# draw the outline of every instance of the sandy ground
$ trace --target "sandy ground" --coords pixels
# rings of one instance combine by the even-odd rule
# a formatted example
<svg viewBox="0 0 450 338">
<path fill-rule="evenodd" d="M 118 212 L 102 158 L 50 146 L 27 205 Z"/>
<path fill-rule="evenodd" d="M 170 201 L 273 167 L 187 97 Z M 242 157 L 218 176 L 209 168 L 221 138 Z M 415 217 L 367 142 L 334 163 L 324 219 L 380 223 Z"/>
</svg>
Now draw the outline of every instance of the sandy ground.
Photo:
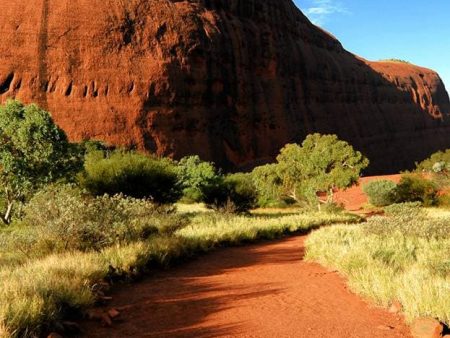
<svg viewBox="0 0 450 338">
<path fill-rule="evenodd" d="M 112 327 L 102 327 L 99 323 L 86 321 L 81 324 L 86 337 L 227 337 L 305 337 L 312 338 L 329 337 L 350 338 L 383 337 L 387 338 L 410 337 L 410 331 L 400 316 L 375 307 L 348 290 L 343 279 L 335 272 L 328 271 L 319 265 L 303 261 L 305 236 L 298 236 L 278 241 L 243 247 L 221 249 L 171 270 L 159 272 L 139 283 L 118 288 L 112 295 L 114 300 L 107 306 L 118 308 L 122 312 Z"/>
</svg>

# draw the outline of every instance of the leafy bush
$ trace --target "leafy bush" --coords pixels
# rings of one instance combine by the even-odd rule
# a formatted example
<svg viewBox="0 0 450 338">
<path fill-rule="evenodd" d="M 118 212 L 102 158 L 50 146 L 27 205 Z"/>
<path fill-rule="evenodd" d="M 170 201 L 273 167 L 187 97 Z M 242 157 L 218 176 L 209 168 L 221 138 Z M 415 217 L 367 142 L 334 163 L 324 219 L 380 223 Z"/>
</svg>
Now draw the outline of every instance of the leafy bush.
<svg viewBox="0 0 450 338">
<path fill-rule="evenodd" d="M 441 151 L 437 152 L 430 156 L 431 157 L 419 163 L 416 163 L 416 169 L 419 171 L 435 172 L 439 172 L 445 170 L 450 171 L 450 148 L 445 151 Z"/>
<path fill-rule="evenodd" d="M 238 173 L 239 174 L 234 174 L 223 177 L 214 184 L 204 188 L 203 192 L 204 196 L 204 201 L 208 207 L 217 210 L 219 210 L 231 213 L 241 213 L 246 212 L 256 206 L 257 198 L 257 192 L 250 174 Z"/>
<path fill-rule="evenodd" d="M 431 179 L 438 189 L 446 191 L 450 185 L 450 149 L 445 150 L 447 151 L 442 151 L 435 153 L 429 158 L 425 160 L 420 163 L 416 163 L 416 172 L 426 172 L 428 177 Z M 445 196 L 439 199 L 442 201 L 438 204 L 448 205 L 445 201 Z"/>
<path fill-rule="evenodd" d="M 220 178 L 213 164 L 213 163 L 201 161 L 200 156 L 189 156 L 181 159 L 178 163 L 178 169 L 180 184 L 183 190 L 183 202 L 201 202 L 204 198 L 203 192 L 207 187 L 215 184 Z"/>
<path fill-rule="evenodd" d="M 80 176 L 80 184 L 90 192 L 96 195 L 109 194 L 107 195 L 123 194 L 130 197 L 139 198 L 148 198 L 157 203 L 175 203 L 181 196 L 181 188 L 178 183 L 178 176 L 176 167 L 169 159 L 161 158 L 163 159 L 155 158 L 133 152 L 117 151 L 113 151 L 109 153 L 104 151 L 93 151 L 86 156 L 84 170 L 84 174 Z"/>
<path fill-rule="evenodd" d="M 8 101 L 5 105 L 0 107 L 0 183 L 2 190 L 2 197 L 5 202 L 5 208 L 1 218 L 6 224 L 10 223 L 14 205 L 18 202 L 24 200 L 36 190 L 44 185 L 62 178 L 69 176 L 80 169 L 82 162 L 76 145 L 69 143 L 65 133 L 54 122 L 49 113 L 34 105 L 26 106 L 17 101 Z"/>
<path fill-rule="evenodd" d="M 403 175 L 395 190 L 395 198 L 396 202 L 400 203 L 407 202 L 414 202 L 418 201 L 423 203 L 424 206 L 431 206 L 436 204 L 437 202 L 438 191 L 436 185 L 431 181 L 426 179 L 419 175 L 415 174 L 407 174 Z"/>
<path fill-rule="evenodd" d="M 261 207 L 266 207 L 272 205 L 276 205 L 278 201 L 282 200 L 283 197 L 282 180 L 277 171 L 277 164 L 269 164 L 257 167 L 251 173 L 253 181 L 258 193 L 258 205 Z"/>
<path fill-rule="evenodd" d="M 381 207 L 389 205 L 395 202 L 395 197 L 396 185 L 394 182 L 387 180 L 379 180 L 370 182 L 363 186 L 363 191 L 368 197 L 371 204 L 378 207 Z"/>
<path fill-rule="evenodd" d="M 147 200 L 139 200 L 119 195 L 109 196 L 105 195 L 93 198 L 72 185 L 64 185 L 60 186 L 51 186 L 36 194 L 24 208 L 25 217 L 23 223 L 34 230 L 35 237 L 27 251 L 31 252 L 33 250 L 42 254 L 72 250 L 80 250 L 84 251 L 97 250 L 116 244 L 125 244 L 135 241 L 145 239 L 154 234 L 171 233 L 186 223 L 184 218 L 173 213 L 173 209 L 158 207 Z"/>
<path fill-rule="evenodd" d="M 250 174 L 242 173 L 237 173 L 226 176 L 224 182 L 229 188 L 229 198 L 235 206 L 237 212 L 245 212 L 256 207 L 257 197 L 257 191 Z"/>
</svg>

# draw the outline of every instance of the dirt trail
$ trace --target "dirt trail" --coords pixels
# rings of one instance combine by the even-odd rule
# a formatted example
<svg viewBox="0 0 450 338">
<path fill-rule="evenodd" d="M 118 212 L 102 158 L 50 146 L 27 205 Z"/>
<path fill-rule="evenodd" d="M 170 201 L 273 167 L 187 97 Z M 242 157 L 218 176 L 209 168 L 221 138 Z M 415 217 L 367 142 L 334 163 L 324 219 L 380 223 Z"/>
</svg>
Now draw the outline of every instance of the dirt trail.
<svg viewBox="0 0 450 338">
<path fill-rule="evenodd" d="M 343 279 L 337 273 L 328 271 L 319 265 L 303 261 L 305 236 L 301 236 L 244 247 L 221 249 L 182 266 L 155 274 L 142 282 L 120 288 L 113 296 L 113 301 L 109 306 L 123 308 L 119 322 L 115 322 L 111 328 L 101 327 L 98 323 L 84 322 L 81 327 L 88 337 L 196 337 L 303 337 L 314 338 L 327 337 L 348 338 L 383 337 L 387 338 L 410 337 L 409 330 L 401 317 L 371 305 L 348 290 Z"/>
</svg>

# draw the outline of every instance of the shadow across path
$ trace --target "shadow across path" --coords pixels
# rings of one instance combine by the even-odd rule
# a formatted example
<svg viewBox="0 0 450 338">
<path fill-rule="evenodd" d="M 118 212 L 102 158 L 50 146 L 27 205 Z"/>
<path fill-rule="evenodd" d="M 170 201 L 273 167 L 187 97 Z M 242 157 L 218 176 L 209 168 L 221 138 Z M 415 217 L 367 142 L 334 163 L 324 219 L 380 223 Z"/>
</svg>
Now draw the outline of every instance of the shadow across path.
<svg viewBox="0 0 450 338">
<path fill-rule="evenodd" d="M 171 270 L 159 272 L 136 284 L 119 287 L 114 291 L 112 306 L 120 310 L 120 320 L 111 327 L 102 327 L 96 322 L 83 322 L 81 326 L 86 337 L 296 337 L 410 337 L 408 329 L 400 318 L 381 309 L 374 308 L 347 290 L 344 282 L 336 273 L 328 271 L 318 265 L 303 261 L 305 235 L 254 245 L 219 250 Z"/>
</svg>

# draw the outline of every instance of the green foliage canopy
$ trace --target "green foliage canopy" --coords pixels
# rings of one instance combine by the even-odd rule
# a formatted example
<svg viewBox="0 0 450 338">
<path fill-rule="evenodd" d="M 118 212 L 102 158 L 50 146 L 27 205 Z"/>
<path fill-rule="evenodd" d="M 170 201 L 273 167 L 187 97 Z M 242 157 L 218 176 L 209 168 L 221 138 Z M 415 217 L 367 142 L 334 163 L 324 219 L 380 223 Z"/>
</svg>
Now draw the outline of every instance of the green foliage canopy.
<svg viewBox="0 0 450 338">
<path fill-rule="evenodd" d="M 436 152 L 427 159 L 419 163 L 416 163 L 416 169 L 419 171 L 423 171 L 434 172 L 438 173 L 446 171 L 446 172 L 450 172 L 450 149 L 446 149 L 448 150 Z"/>
<path fill-rule="evenodd" d="M 0 107 L 0 183 L 6 204 L 6 210 L 2 216 L 4 223 L 9 223 L 11 219 L 11 213 L 14 202 L 23 199 L 42 185 L 50 183 L 78 170 L 81 164 L 77 145 L 69 143 L 64 131 L 54 123 L 49 113 L 41 109 L 34 104 L 26 106 L 17 101 L 9 101 L 4 105 Z"/>
<path fill-rule="evenodd" d="M 396 188 L 395 195 L 396 193 L 396 202 L 400 203 L 409 202 L 421 202 L 425 206 L 431 206 L 437 204 L 438 192 L 438 188 L 434 182 L 425 178 L 418 174 L 403 174 L 401 179 Z"/>
<path fill-rule="evenodd" d="M 194 202 L 201 202 L 204 198 L 203 190 L 209 186 L 216 184 L 219 179 L 219 175 L 216 170 L 213 163 L 202 161 L 199 156 L 195 155 L 196 156 L 188 156 L 181 159 L 178 163 L 178 171 L 180 183 L 183 190 L 183 196 L 188 200 Z"/>
<path fill-rule="evenodd" d="M 204 201 L 208 207 L 214 209 L 232 213 L 244 213 L 256 206 L 257 198 L 257 191 L 252 179 L 251 173 L 237 173 L 224 176 L 220 176 L 218 180 L 213 184 L 203 188 Z"/>
<path fill-rule="evenodd" d="M 346 142 L 338 139 L 337 135 L 323 135 L 315 133 L 308 136 L 301 145 L 295 144 L 289 144 L 282 148 L 275 164 L 257 168 L 252 172 L 260 193 L 268 195 L 277 193 L 281 196 L 287 196 L 299 202 L 317 203 L 317 194 L 321 192 L 327 193 L 332 199 L 333 190 L 346 188 L 356 183 L 362 170 L 368 166 L 369 162 L 363 155 Z"/>
<path fill-rule="evenodd" d="M 130 152 L 119 150 L 109 151 L 95 150 L 90 152 L 86 156 L 84 166 L 85 171 L 80 177 L 79 181 L 82 186 L 95 195 L 101 195 L 106 194 L 110 195 L 123 194 L 130 197 L 139 198 L 148 198 L 159 204 L 172 203 L 177 201 L 181 196 L 181 189 L 178 183 L 178 175 L 176 165 L 169 159 L 152 157 L 134 152 Z"/>
</svg>

